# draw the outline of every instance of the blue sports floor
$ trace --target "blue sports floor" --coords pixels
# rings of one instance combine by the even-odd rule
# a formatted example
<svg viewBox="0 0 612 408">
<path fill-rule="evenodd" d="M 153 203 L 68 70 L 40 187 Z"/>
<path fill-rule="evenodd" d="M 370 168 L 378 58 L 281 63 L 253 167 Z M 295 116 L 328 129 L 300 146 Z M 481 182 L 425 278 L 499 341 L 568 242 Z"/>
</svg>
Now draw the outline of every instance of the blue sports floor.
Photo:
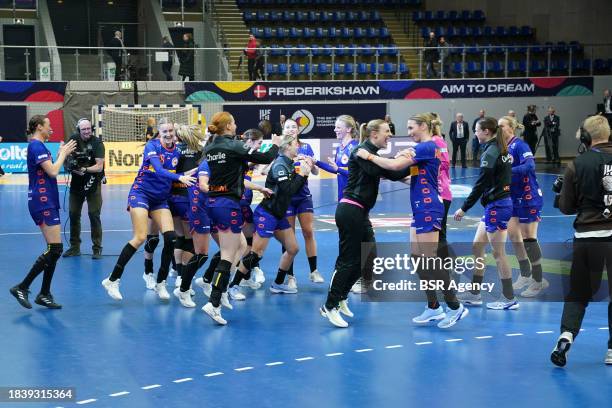
<svg viewBox="0 0 612 408">
<path fill-rule="evenodd" d="M 257 292 L 242 288 L 248 300 L 234 303 L 234 311 L 222 311 L 229 324 L 225 327 L 216 326 L 200 309 L 205 300 L 198 287 L 195 309 L 184 309 L 174 297 L 165 304 L 144 287 L 142 253 L 138 253 L 127 267 L 120 286 L 124 299 L 120 304 L 109 298 L 99 283 L 111 272 L 117 254 L 131 235 L 129 217 L 125 207 L 128 185 L 107 185 L 103 192 L 104 260 L 93 262 L 89 256 L 59 260 L 52 289 L 55 299 L 64 305 L 63 310 L 22 309 L 7 291 L 20 281 L 44 247 L 44 241 L 27 213 L 27 186 L 10 184 L 3 178 L 0 193 L 0 386 L 75 386 L 76 402 L 30 403 L 0 403 L 0 407 L 64 407 L 82 405 L 93 407 L 363 407 L 420 406 L 439 407 L 606 407 L 612 400 L 612 367 L 603 365 L 608 335 L 605 303 L 593 303 L 588 309 L 583 331 L 571 351 L 566 369 L 554 368 L 548 357 L 557 337 L 562 303 L 522 303 L 518 311 L 494 311 L 473 307 L 468 317 L 446 332 L 433 327 L 414 327 L 410 319 L 423 310 L 423 303 L 361 303 L 359 297 L 351 294 L 351 307 L 356 316 L 348 329 L 335 329 L 316 312 L 325 297 L 327 285 L 310 284 L 305 252 L 298 254 L 295 270 L 300 291 L 298 295 L 270 295 L 267 287 L 277 268 L 279 245 L 273 242 L 261 263 L 269 281 Z M 319 269 L 328 281 L 337 253 L 337 236 L 334 223 L 324 222 L 335 213 L 335 179 L 310 180 L 315 203 Z M 553 174 L 538 173 L 546 199 L 539 236 L 542 242 L 561 242 L 572 238 L 572 217 L 563 216 L 551 206 Z M 410 214 L 408 185 L 383 181 L 380 198 L 371 218 L 405 218 Z M 482 208 L 477 205 L 462 223 L 449 222 L 449 241 L 471 242 Z M 377 241 L 408 242 L 408 229 L 383 222 L 376 229 Z M 458 170 L 454 175 L 457 191 L 469 191 L 476 169 Z M 83 212 L 82 252 L 90 252 L 87 212 Z M 32 302 L 40 286 L 40 277 L 32 286 Z M 464 201 L 460 196 L 454 200 L 451 215 Z M 491 267 L 486 276 L 496 282 L 497 272 Z M 160 264 L 158 248 L 154 265 Z M 62 223 L 68 218 L 62 209 Z"/>
</svg>

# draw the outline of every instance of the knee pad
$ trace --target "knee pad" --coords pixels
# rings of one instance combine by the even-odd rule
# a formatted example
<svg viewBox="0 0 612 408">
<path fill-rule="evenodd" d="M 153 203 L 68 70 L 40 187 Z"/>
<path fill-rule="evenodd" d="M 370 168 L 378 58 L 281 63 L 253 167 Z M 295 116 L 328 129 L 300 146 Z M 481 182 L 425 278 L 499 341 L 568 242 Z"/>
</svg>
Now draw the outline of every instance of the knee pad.
<svg viewBox="0 0 612 408">
<path fill-rule="evenodd" d="M 149 253 L 154 253 L 155 250 L 158 245 L 160 240 L 159 235 L 147 235 L 147 239 L 144 246 L 145 251 Z"/>
<path fill-rule="evenodd" d="M 60 258 L 63 252 L 63 244 L 61 243 L 51 243 L 53 244 L 48 244 L 48 248 L 46 252 L 45 253 L 45 257 L 50 261 L 54 263 Z"/>
<path fill-rule="evenodd" d="M 252 247 L 253 239 L 253 237 L 246 237 L 247 246 Z"/>
<path fill-rule="evenodd" d="M 185 238 L 184 236 L 177 236 L 175 242 L 175 249 L 179 250 L 183 250 L 183 249 Z"/>
<path fill-rule="evenodd" d="M 218 265 L 213 275 L 212 279 L 211 284 L 218 289 L 224 290 L 229 282 L 230 274 L 230 270 L 232 265 L 230 261 L 224 260 L 220 260 Z"/>
<path fill-rule="evenodd" d="M 194 244 L 192 239 L 184 239 L 183 242 L 182 247 L 181 249 L 186 252 L 194 254 L 195 252 Z"/>
<path fill-rule="evenodd" d="M 532 263 L 538 261 L 542 258 L 542 254 L 541 249 L 539 243 L 537 239 L 530 238 L 528 239 L 524 239 L 523 241 L 525 248 L 527 254 L 529 259 Z"/>
<path fill-rule="evenodd" d="M 164 241 L 164 247 L 174 247 L 175 244 L 177 240 L 177 234 L 173 231 L 168 231 L 163 233 Z"/>
<path fill-rule="evenodd" d="M 259 262 L 261 258 L 255 252 L 251 251 L 249 253 L 242 258 L 242 262 L 247 269 L 249 271 L 250 271 L 255 267 L 259 265 Z"/>
</svg>

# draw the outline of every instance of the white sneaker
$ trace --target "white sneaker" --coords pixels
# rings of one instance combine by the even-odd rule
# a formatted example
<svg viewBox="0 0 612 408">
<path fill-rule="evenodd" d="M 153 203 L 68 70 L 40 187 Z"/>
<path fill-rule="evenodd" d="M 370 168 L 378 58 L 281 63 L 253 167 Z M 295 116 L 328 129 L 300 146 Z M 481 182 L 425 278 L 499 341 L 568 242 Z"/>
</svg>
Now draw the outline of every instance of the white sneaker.
<svg viewBox="0 0 612 408">
<path fill-rule="evenodd" d="M 521 275 L 517 280 L 517 281 L 513 283 L 513 289 L 516 291 L 529 287 L 531 284 L 535 282 L 535 281 L 531 276 L 527 277 L 525 277 Z"/>
<path fill-rule="evenodd" d="M 561 367 L 565 366 L 567 362 L 567 355 L 573 343 L 573 334 L 570 332 L 563 332 L 559 337 L 550 357 L 551 361 L 554 364 Z"/>
<path fill-rule="evenodd" d="M 339 304 L 339 309 L 340 313 L 341 313 L 348 317 L 354 317 L 354 316 L 353 312 L 349 309 L 348 304 L 348 300 L 341 300 Z"/>
<path fill-rule="evenodd" d="M 167 290 L 166 286 L 166 282 L 165 280 L 160 283 L 156 284 L 154 289 L 158 296 L 160 300 L 169 300 L 170 296 Z"/>
<path fill-rule="evenodd" d="M 538 296 L 542 291 L 549 287 L 549 283 L 546 279 L 542 279 L 542 282 L 536 282 L 535 280 L 531 283 L 527 289 L 520 294 L 521 297 L 524 297 L 529 298 Z"/>
<path fill-rule="evenodd" d="M 324 283 L 325 281 L 321 274 L 320 274 L 318 270 L 314 270 L 314 271 L 310 273 L 310 280 L 315 283 Z"/>
<path fill-rule="evenodd" d="M 201 277 L 195 280 L 196 285 L 202 288 L 203 292 L 206 297 L 210 297 L 212 289 L 212 287 L 210 283 L 204 282 L 203 278 Z"/>
<path fill-rule="evenodd" d="M 223 292 L 221 298 L 221 305 L 231 310 L 233 309 L 233 305 L 230 302 L 227 292 Z"/>
<path fill-rule="evenodd" d="M 209 302 L 202 307 L 203 311 L 208 315 L 216 322 L 221 325 L 226 325 L 227 321 L 222 317 L 221 312 L 221 308 L 220 306 L 216 308 Z"/>
<path fill-rule="evenodd" d="M 263 271 L 258 267 L 254 267 L 252 271 L 253 274 L 257 283 L 262 284 L 265 282 L 265 275 Z"/>
<path fill-rule="evenodd" d="M 196 305 L 193 301 L 189 292 L 182 292 L 179 288 L 175 288 L 173 292 L 174 296 L 177 297 L 182 305 L 187 308 L 192 308 L 196 307 Z"/>
<path fill-rule="evenodd" d="M 436 309 L 432 309 L 427 306 L 424 311 L 418 316 L 417 316 L 412 319 L 413 323 L 418 324 L 425 324 L 436 321 L 442 320 L 446 318 L 446 315 L 442 306 L 440 306 Z"/>
<path fill-rule="evenodd" d="M 261 288 L 261 284 L 257 282 L 253 273 L 252 273 L 250 279 L 246 280 L 245 279 L 241 280 L 240 285 L 242 287 L 247 287 L 253 290 L 256 290 Z"/>
<path fill-rule="evenodd" d="M 500 299 L 496 301 L 487 303 L 486 306 L 488 309 L 497 310 L 514 310 L 519 309 L 519 304 L 516 298 L 511 299 L 507 299 L 504 295 L 501 295 Z"/>
<path fill-rule="evenodd" d="M 482 299 L 482 295 L 480 293 L 476 294 L 474 294 L 470 291 L 465 291 L 465 292 L 457 294 L 457 297 L 458 301 L 467 306 L 481 306 L 483 303 Z"/>
<path fill-rule="evenodd" d="M 605 359 L 604 361 L 606 365 L 612 365 L 612 349 L 608 349 L 606 354 Z"/>
<path fill-rule="evenodd" d="M 122 300 L 122 296 L 119 290 L 120 280 L 121 279 L 117 279 L 117 280 L 113 282 L 111 281 L 107 278 L 102 281 L 102 286 L 106 289 L 107 293 L 112 299 L 117 300 Z"/>
<path fill-rule="evenodd" d="M 297 281 L 294 275 L 287 275 L 287 285 L 289 289 L 295 290 L 299 289 L 297 287 Z"/>
<path fill-rule="evenodd" d="M 350 291 L 356 294 L 363 294 L 367 292 L 367 288 L 366 285 L 363 285 L 363 279 L 361 278 L 360 277 L 352 287 Z"/>
<path fill-rule="evenodd" d="M 339 312 L 338 308 L 335 308 L 329 311 L 324 305 L 320 307 L 320 312 L 321 316 L 326 317 L 332 325 L 340 328 L 344 328 L 348 327 L 348 323 L 343 319 Z"/>
<path fill-rule="evenodd" d="M 243 301 L 247 298 L 246 297 L 245 295 L 241 293 L 240 289 L 237 285 L 232 287 L 228 288 L 228 293 L 231 299 L 234 300 L 239 301 Z"/>
<path fill-rule="evenodd" d="M 156 279 L 153 273 L 149 274 L 143 273 L 142 277 L 145 282 L 147 290 L 154 290 L 156 283 Z"/>
<path fill-rule="evenodd" d="M 438 323 L 437 327 L 444 329 L 454 326 L 457 322 L 465 317 L 469 314 L 469 310 L 461 303 L 459 308 L 455 310 L 448 308 L 446 312 L 446 317 Z"/>
</svg>

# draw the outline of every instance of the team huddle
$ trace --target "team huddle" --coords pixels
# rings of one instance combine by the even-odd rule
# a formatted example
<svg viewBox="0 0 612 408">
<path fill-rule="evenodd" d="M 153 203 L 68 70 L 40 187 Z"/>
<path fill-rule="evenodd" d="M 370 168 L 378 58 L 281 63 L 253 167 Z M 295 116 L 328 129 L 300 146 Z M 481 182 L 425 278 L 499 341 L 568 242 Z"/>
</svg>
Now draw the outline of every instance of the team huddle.
<svg viewBox="0 0 612 408">
<path fill-rule="evenodd" d="M 217 323 L 225 325 L 221 307 L 232 308 L 231 302 L 247 299 L 240 287 L 259 289 L 266 279 L 259 265 L 273 236 L 283 245 L 277 273 L 269 288 L 272 294 L 296 294 L 298 288 L 292 265 L 299 250 L 295 230 L 299 220 L 313 283 L 324 283 L 325 279 L 318 270 L 312 195 L 308 187 L 308 177 L 321 169 L 337 174 L 338 202 L 335 218 L 339 236 L 339 250 L 327 297 L 319 312 L 337 327 L 348 327 L 345 317 L 354 317 L 348 305 L 348 292 L 365 293 L 372 284 L 372 252 L 362 268 L 361 244 L 376 241 L 368 213 L 376 202 L 381 178 L 409 183 L 412 212 L 410 243 L 411 257 L 454 257 L 446 238 L 446 222 L 452 200 L 449 156 L 438 115 L 431 113 L 416 114 L 407 121 L 407 132 L 415 142 L 392 158 L 379 157 L 378 150 L 386 148 L 392 133 L 384 120 L 374 120 L 359 126 L 349 114 L 338 117 L 334 126 L 339 143 L 333 159 L 317 160 L 310 145 L 300 141 L 297 122 L 286 119 L 281 136 L 273 135 L 269 149 L 262 151 L 263 133 L 253 128 L 237 136 L 235 119 L 225 111 L 213 115 L 206 135 L 198 125 L 178 125 L 161 118 L 158 135 L 145 144 L 143 161 L 128 195 L 127 203 L 134 234 L 123 248 L 111 274 L 101 283 L 111 298 L 121 301 L 120 282 L 126 265 L 143 243 L 145 251 L 145 284 L 163 300 L 171 299 L 166 284 L 172 263 L 178 275 L 173 293 L 184 307 L 194 308 L 192 282 L 202 289 L 209 300 L 201 309 Z M 513 134 L 519 125 L 512 117 L 484 118 L 476 124 L 476 135 L 482 147 L 480 174 L 468 198 L 453 216 L 458 221 L 480 200 L 485 210 L 474 239 L 474 255 L 482 256 L 490 242 L 502 285 L 501 299 L 485 304 L 489 309 L 510 310 L 519 308 L 515 290 L 525 297 L 535 297 L 549 285 L 542 277 L 541 251 L 536 237 L 543 198 L 536 179 L 534 158 L 528 146 Z M 29 124 L 34 138 L 27 152 L 30 175 L 30 213 L 43 232 L 49 246 L 23 282 L 10 291 L 24 307 L 31 307 L 28 300 L 29 287 L 36 276 L 44 270 L 43 288 L 36 302 L 59 309 L 50 292 L 50 280 L 62 247 L 59 237 L 59 201 L 54 175 L 75 146 L 64 144 L 55 164 L 43 144 L 50 132 L 49 119 L 42 117 Z M 449 285 L 442 292 L 447 308 L 440 306 L 435 289 L 426 291 L 427 308 L 412 320 L 416 325 L 437 322 L 440 328 L 449 328 L 469 314 L 466 306 L 483 305 L 478 289 L 459 294 Z M 428 267 L 425 261 L 417 272 L 420 280 L 451 282 L 451 271 Z M 509 233 L 522 274 L 514 284 L 504 248 Z M 219 248 L 201 277 L 193 279 L 209 258 L 209 243 L 211 235 Z M 153 253 L 160 242 L 159 231 L 164 239 L 157 276 L 153 272 Z M 473 273 L 474 289 L 482 286 L 484 265 Z M 262 193 L 263 200 L 252 210 L 253 190 Z M 265 187 L 252 182 L 255 173 L 266 175 Z"/>
</svg>

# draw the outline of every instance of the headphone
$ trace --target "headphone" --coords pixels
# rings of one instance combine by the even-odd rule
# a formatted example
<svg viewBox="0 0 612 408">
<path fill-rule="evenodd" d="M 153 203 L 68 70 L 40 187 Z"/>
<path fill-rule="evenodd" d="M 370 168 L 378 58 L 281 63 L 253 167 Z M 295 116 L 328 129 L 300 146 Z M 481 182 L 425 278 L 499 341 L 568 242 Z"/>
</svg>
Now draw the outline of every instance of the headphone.
<svg viewBox="0 0 612 408">
<path fill-rule="evenodd" d="M 579 139 L 581 143 L 587 147 L 587 148 L 591 146 L 592 141 L 592 137 L 588 131 L 584 128 L 584 121 L 583 124 L 581 124 L 579 129 L 580 133 Z"/>
<path fill-rule="evenodd" d="M 79 135 L 81 134 L 80 125 L 82 122 L 86 121 L 90 121 L 91 124 L 91 122 L 89 118 L 83 117 L 78 120 L 76 124 L 76 131 Z M 92 122 L 91 129 L 92 135 L 95 135 L 95 127 Z"/>
</svg>

